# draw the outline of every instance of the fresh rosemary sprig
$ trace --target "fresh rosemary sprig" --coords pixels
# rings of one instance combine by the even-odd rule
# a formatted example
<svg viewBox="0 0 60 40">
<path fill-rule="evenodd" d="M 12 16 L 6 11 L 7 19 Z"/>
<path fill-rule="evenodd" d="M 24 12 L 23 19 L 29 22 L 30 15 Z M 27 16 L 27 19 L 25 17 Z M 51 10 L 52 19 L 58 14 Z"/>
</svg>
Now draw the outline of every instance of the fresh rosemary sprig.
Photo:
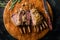
<svg viewBox="0 0 60 40">
<path fill-rule="evenodd" d="M 5 7 L 6 3 L 0 3 L 0 7 Z"/>
<path fill-rule="evenodd" d="M 11 9 L 13 9 L 15 5 L 17 2 L 21 2 L 21 0 L 12 0 L 12 2 L 10 8 Z"/>
<path fill-rule="evenodd" d="M 18 2 L 21 2 L 21 0 L 18 0 Z"/>
</svg>

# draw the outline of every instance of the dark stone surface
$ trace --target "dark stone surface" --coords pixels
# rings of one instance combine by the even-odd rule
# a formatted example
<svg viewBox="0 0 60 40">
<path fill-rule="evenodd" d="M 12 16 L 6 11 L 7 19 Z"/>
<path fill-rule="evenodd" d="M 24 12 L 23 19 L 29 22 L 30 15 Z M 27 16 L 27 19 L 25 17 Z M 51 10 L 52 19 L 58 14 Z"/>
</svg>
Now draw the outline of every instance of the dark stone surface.
<svg viewBox="0 0 60 40">
<path fill-rule="evenodd" d="M 3 19 L 3 12 L 4 8 L 0 8 L 0 40 L 16 40 L 10 35 L 9 35 L 4 26 Z"/>
<path fill-rule="evenodd" d="M 60 40 L 60 0 L 55 0 L 55 4 L 54 2 L 51 1 L 53 0 L 48 0 L 52 8 L 53 12 L 53 18 L 54 16 L 53 21 L 53 30 L 49 32 L 46 36 L 41 39 L 42 40 Z M 15 40 L 15 38 L 14 38 L 10 35 L 9 35 L 4 26 L 3 21 L 3 14 L 4 8 L 0 8 L 0 40 Z"/>
</svg>

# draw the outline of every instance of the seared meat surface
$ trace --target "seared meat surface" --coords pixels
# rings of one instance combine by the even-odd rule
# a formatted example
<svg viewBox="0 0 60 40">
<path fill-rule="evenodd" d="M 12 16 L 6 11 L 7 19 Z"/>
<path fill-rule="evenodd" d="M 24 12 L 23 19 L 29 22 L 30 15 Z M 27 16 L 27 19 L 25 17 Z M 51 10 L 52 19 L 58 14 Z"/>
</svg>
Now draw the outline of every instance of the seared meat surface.
<svg viewBox="0 0 60 40">
<path fill-rule="evenodd" d="M 42 14 L 41 16 L 40 13 L 36 10 L 38 9 L 34 9 L 34 8 L 30 10 L 25 11 L 27 10 L 23 10 L 23 9 L 16 14 L 13 14 L 11 18 L 11 19 L 16 26 L 21 25 L 28 25 L 35 26 L 39 24 L 41 21 L 42 23 L 43 16 L 42 18 Z"/>
</svg>

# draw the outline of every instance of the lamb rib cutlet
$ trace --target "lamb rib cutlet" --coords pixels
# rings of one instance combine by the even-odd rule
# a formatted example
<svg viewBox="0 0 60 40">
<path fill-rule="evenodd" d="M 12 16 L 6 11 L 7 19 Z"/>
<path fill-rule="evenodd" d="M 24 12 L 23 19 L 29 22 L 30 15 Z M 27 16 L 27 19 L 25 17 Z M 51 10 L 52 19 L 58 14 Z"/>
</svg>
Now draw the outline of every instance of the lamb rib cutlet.
<svg viewBox="0 0 60 40">
<path fill-rule="evenodd" d="M 48 28 L 47 20 L 45 20 L 44 16 L 37 11 L 37 9 L 33 8 L 29 10 L 23 10 L 23 9 L 18 12 L 17 14 L 13 14 L 11 18 L 12 22 L 17 26 L 20 28 L 20 32 L 22 33 L 26 33 L 37 32 L 37 33 L 44 30 L 44 29 Z"/>
</svg>

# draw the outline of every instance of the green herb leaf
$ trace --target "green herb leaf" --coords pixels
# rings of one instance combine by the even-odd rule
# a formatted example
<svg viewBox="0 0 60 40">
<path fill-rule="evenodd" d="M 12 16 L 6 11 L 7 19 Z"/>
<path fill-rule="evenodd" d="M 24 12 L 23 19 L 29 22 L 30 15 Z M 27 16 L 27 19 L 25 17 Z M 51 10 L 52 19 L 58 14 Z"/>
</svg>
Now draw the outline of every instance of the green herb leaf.
<svg viewBox="0 0 60 40">
<path fill-rule="evenodd" d="M 21 0 L 18 0 L 18 2 L 21 2 Z"/>
<path fill-rule="evenodd" d="M 6 3 L 1 3 L 0 1 L 0 7 L 5 7 Z"/>
<path fill-rule="evenodd" d="M 10 8 L 11 9 L 13 9 L 15 4 L 16 4 L 17 0 L 12 0 L 12 2 Z"/>
<path fill-rule="evenodd" d="M 10 8 L 11 9 L 13 9 L 15 5 L 17 2 L 21 2 L 21 0 L 12 0 L 12 2 Z"/>
</svg>

